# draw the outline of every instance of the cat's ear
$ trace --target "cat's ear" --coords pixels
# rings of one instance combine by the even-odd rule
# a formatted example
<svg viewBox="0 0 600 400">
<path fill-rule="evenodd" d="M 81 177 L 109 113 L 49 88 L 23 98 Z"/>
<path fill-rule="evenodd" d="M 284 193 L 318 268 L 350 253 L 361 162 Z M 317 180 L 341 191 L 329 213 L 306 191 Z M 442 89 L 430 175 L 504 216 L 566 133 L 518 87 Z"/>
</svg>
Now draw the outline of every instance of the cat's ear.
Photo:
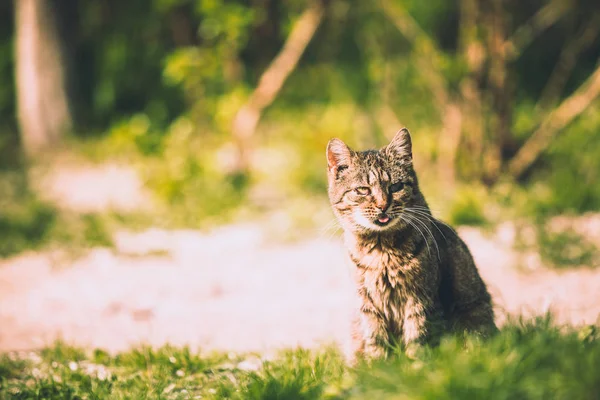
<svg viewBox="0 0 600 400">
<path fill-rule="evenodd" d="M 328 171 L 336 173 L 340 172 L 344 169 L 348 168 L 351 161 L 352 156 L 353 152 L 342 140 L 335 138 L 330 140 L 327 146 L 326 155 L 327 155 Z"/>
<path fill-rule="evenodd" d="M 405 158 L 412 161 L 412 143 L 410 134 L 407 128 L 401 128 L 395 135 L 391 142 L 386 147 L 386 151 L 395 155 L 396 157 Z"/>
</svg>

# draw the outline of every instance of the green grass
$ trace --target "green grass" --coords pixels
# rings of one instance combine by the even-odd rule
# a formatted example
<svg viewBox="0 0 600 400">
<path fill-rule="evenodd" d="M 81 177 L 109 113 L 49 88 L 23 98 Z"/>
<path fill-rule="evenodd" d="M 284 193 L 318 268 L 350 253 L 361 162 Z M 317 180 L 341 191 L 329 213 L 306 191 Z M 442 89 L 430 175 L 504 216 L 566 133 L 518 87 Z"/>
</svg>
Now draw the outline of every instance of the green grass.
<svg viewBox="0 0 600 400">
<path fill-rule="evenodd" d="M 483 189 L 477 186 L 469 187 L 464 186 L 460 188 L 452 200 L 448 215 L 448 222 L 454 226 L 464 225 L 485 227 L 489 222 L 484 213 L 485 204 L 490 198 Z"/>
<path fill-rule="evenodd" d="M 516 237 L 513 245 L 515 250 L 521 252 L 533 252 L 538 253 L 544 266 L 549 268 L 565 270 L 579 268 L 598 268 L 600 264 L 600 250 L 592 240 L 576 231 L 574 226 L 553 226 L 551 220 L 538 219 L 531 224 L 522 220 L 516 223 Z"/>
<path fill-rule="evenodd" d="M 41 200 L 30 188 L 24 171 L 1 171 L 0 176 L 0 229 L 0 258 L 9 256 L 30 249 L 38 249 L 50 246 L 57 246 L 70 251 L 77 251 L 84 248 L 95 246 L 112 247 L 108 216 L 91 213 L 81 214 L 64 210 L 49 202 Z"/>
<path fill-rule="evenodd" d="M 572 230 L 566 230 L 558 232 L 551 232 L 546 229 L 538 227 L 538 244 L 541 257 L 548 265 L 560 269 L 587 266 L 585 267 L 594 267 L 595 263 L 599 256 L 598 250 L 594 244 L 585 237 Z"/>
<path fill-rule="evenodd" d="M 260 363 L 257 355 L 244 354 L 236 355 L 194 353 L 187 348 L 163 347 L 158 349 L 140 348 L 113 356 L 101 350 L 90 352 L 68 346 L 60 342 L 53 347 L 34 353 L 5 354 L 0 357 L 0 399 L 245 399 L 256 400 L 279 399 L 384 399 L 598 399 L 600 394 L 600 337 L 598 329 L 592 326 L 577 329 L 556 326 L 547 317 L 525 322 L 511 322 L 496 337 L 484 342 L 476 338 L 445 338 L 437 348 L 423 348 L 414 360 L 399 354 L 388 360 L 348 368 L 337 350 L 330 348 L 313 351 L 298 349 L 284 351 L 271 360 Z M 257 369 L 244 368 L 252 359 Z"/>
</svg>

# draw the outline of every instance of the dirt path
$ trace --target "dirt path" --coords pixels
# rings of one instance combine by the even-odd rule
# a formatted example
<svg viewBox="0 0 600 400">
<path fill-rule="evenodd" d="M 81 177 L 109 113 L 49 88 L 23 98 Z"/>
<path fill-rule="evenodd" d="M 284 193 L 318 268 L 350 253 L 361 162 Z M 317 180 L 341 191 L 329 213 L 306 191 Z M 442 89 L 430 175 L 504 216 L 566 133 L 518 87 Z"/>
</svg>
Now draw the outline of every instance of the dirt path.
<svg viewBox="0 0 600 400">
<path fill-rule="evenodd" d="M 26 254 L 0 263 L 0 350 L 38 348 L 60 336 L 69 343 L 118 351 L 142 343 L 157 345 L 168 343 L 231 351 L 263 351 L 286 346 L 313 346 L 329 342 L 344 343 L 353 296 L 349 272 L 350 266 L 340 242 L 335 240 L 316 239 L 289 245 L 267 244 L 260 226 L 241 225 L 222 228 L 206 235 L 193 231 L 168 231 L 152 230 L 139 234 L 119 233 L 116 238 L 117 250 L 97 249 L 69 265 L 56 268 L 48 254 Z M 530 273 L 516 272 L 515 265 L 521 262 L 516 255 L 497 240 L 489 240 L 476 229 L 463 229 L 460 234 L 468 243 L 498 305 L 499 321 L 503 321 L 505 313 L 539 313 L 551 308 L 562 323 L 595 323 L 600 310 L 600 271 L 587 270 L 558 273 L 542 269 Z"/>
<path fill-rule="evenodd" d="M 157 345 L 168 343 L 231 351 L 261 351 L 297 345 L 310 346 L 333 342 L 344 344 L 347 338 L 349 317 L 354 299 L 350 273 L 351 266 L 339 241 L 326 239 L 316 232 L 313 240 L 287 245 L 269 243 L 260 225 L 235 225 L 216 230 L 207 235 L 194 231 L 171 231 L 151 230 L 138 234 L 122 232 L 115 236 L 116 250 L 97 249 L 80 259 L 64 264 L 48 253 L 28 253 L 0 262 L 0 351 L 38 348 L 60 337 L 70 343 L 116 351 L 143 343 Z M 561 323 L 595 323 L 600 311 L 600 269 L 558 273 L 544 269 L 534 255 L 523 258 L 511 250 L 514 233 L 508 224 L 492 239 L 475 229 L 463 229 L 459 232 L 469 245 L 497 305 L 498 321 L 502 322 L 507 314 L 535 314 L 552 309 Z M 125 211 L 149 203 L 138 177 L 129 167 L 120 165 L 74 167 L 60 164 L 44 176 L 40 190 L 59 205 L 85 212 L 117 207 Z M 600 242 L 600 215 L 583 221 L 584 233 Z"/>
</svg>

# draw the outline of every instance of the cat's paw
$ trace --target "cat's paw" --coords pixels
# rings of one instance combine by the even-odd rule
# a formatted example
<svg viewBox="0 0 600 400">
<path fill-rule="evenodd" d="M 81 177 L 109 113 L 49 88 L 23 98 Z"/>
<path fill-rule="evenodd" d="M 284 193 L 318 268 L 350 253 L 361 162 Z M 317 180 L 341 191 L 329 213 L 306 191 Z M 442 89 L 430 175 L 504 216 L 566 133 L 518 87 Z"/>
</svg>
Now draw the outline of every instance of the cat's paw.
<svg viewBox="0 0 600 400">
<path fill-rule="evenodd" d="M 422 346 L 420 344 L 416 343 L 411 343 L 407 345 L 406 346 L 404 350 L 404 351 L 407 357 L 413 360 L 417 359 Z"/>
<path fill-rule="evenodd" d="M 386 349 L 380 346 L 376 346 L 374 345 L 372 346 L 367 346 L 364 351 L 365 360 L 366 359 L 370 361 L 374 360 L 385 359 L 387 355 L 387 353 Z"/>
</svg>

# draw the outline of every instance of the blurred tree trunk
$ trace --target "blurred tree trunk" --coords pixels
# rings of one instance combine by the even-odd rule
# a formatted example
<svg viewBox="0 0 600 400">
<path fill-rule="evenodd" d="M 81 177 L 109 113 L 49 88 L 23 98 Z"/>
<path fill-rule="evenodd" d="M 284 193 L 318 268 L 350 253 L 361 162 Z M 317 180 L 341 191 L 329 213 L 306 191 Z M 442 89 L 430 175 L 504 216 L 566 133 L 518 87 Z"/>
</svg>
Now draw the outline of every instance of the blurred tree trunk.
<svg viewBox="0 0 600 400">
<path fill-rule="evenodd" d="M 486 54 L 485 49 L 479 37 L 478 25 L 481 14 L 479 0 L 460 0 L 460 20 L 459 47 L 467 68 L 467 72 L 460 82 L 459 105 L 462 115 L 462 124 L 459 128 L 463 132 L 462 137 L 457 138 L 456 152 L 458 152 L 461 141 L 464 149 L 463 154 L 469 155 L 464 160 L 461 170 L 463 176 L 473 179 L 480 179 L 481 173 L 481 164 L 483 155 L 484 143 L 483 99 L 480 86 Z M 456 160 L 456 154 L 452 159 Z"/>
<path fill-rule="evenodd" d="M 487 79 L 488 95 L 487 101 L 489 110 L 488 121 L 488 135 L 484 152 L 484 164 L 482 180 L 489 185 L 493 185 L 499 177 L 504 161 L 504 156 L 512 141 L 511 132 L 512 114 L 511 91 L 507 81 L 508 73 L 506 53 L 504 49 L 506 25 L 507 20 L 502 0 L 489 0 L 485 6 L 485 18 L 487 30 L 486 35 L 486 47 L 488 54 L 488 75 Z"/>
<path fill-rule="evenodd" d="M 245 105 L 237 113 L 233 122 L 232 132 L 237 149 L 237 160 L 233 174 L 239 176 L 246 176 L 250 168 L 250 143 L 259 121 L 263 110 L 273 102 L 287 78 L 295 68 L 300 58 L 316 31 L 323 17 L 323 3 L 315 1 L 303 13 L 295 23 L 289 36 L 280 52 L 271 63 L 261 77 L 256 88 Z"/>
<path fill-rule="evenodd" d="M 51 0 L 15 0 L 15 23 L 16 29 L 15 60 L 16 66 L 17 114 L 23 148 L 27 156 L 33 156 L 49 146 L 59 143 L 62 137 L 72 126 L 72 119 L 67 90 L 67 82 L 66 65 L 63 46 L 57 20 L 56 9 Z"/>
</svg>

